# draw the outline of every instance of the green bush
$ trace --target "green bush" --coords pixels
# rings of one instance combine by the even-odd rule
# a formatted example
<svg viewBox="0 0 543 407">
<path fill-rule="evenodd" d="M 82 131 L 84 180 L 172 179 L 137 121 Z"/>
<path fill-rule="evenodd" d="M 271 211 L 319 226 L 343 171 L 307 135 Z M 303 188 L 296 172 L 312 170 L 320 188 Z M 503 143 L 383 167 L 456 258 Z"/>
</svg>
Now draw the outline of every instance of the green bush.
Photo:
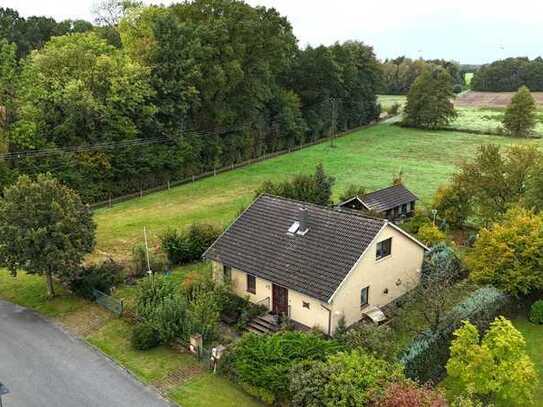
<svg viewBox="0 0 543 407">
<path fill-rule="evenodd" d="M 543 324 L 543 300 L 538 300 L 533 303 L 530 309 L 529 318 L 530 321 L 535 324 Z"/>
<path fill-rule="evenodd" d="M 158 332 L 152 324 L 148 322 L 142 322 L 135 325 L 132 331 L 131 342 L 133 348 L 139 350 L 146 350 L 154 348 L 160 344 L 160 336 Z"/>
<path fill-rule="evenodd" d="M 98 290 L 109 295 L 112 288 L 118 284 L 122 283 L 124 267 L 111 259 L 109 259 L 98 265 L 83 266 L 80 272 L 74 278 L 69 281 L 69 287 L 71 291 L 77 295 L 90 300 L 95 300 L 94 290 Z"/>
<path fill-rule="evenodd" d="M 510 297 L 493 287 L 483 287 L 473 293 L 461 303 L 457 305 L 448 313 L 437 332 L 426 331 L 415 338 L 406 350 L 402 353 L 401 360 L 405 367 L 406 377 L 424 383 L 431 380 L 436 381 L 443 377 L 445 366 L 450 356 L 450 344 L 453 338 L 453 332 L 460 327 L 463 321 L 469 321 L 478 327 L 481 332 L 486 332 L 491 322 L 510 304 Z"/>
<path fill-rule="evenodd" d="M 262 389 L 267 393 L 272 394 L 275 400 L 285 400 L 288 395 L 288 372 L 293 365 L 304 360 L 325 360 L 327 356 L 339 349 L 338 343 L 312 334 L 295 331 L 288 331 L 270 335 L 259 336 L 252 334 L 246 334 L 229 351 L 224 359 L 222 368 L 224 372 L 230 375 L 232 379 L 255 388 Z"/>
<path fill-rule="evenodd" d="M 432 278 L 437 278 L 438 280 L 452 282 L 459 281 L 467 276 L 467 271 L 462 262 L 451 247 L 444 243 L 440 243 L 432 247 L 430 251 L 426 253 L 423 261 L 421 277 L 423 281 Z"/>
<path fill-rule="evenodd" d="M 188 263 L 199 260 L 205 251 L 217 238 L 221 232 L 218 228 L 208 224 L 193 223 L 186 231 L 182 232 L 171 230 L 167 231 L 161 238 L 161 246 L 167 256 L 170 263 L 179 265 Z"/>
<path fill-rule="evenodd" d="M 138 244 L 133 247 L 132 252 L 132 257 L 130 263 L 130 277 L 135 278 L 140 278 L 146 276 L 149 268 L 155 273 L 161 273 L 165 271 L 167 266 L 163 258 L 150 251 L 149 252 L 149 266 L 147 262 L 147 250 L 144 244 Z"/>
<path fill-rule="evenodd" d="M 403 378 L 402 367 L 396 363 L 390 363 L 359 350 L 349 352 L 341 352 L 331 355 L 324 361 L 304 361 L 294 366 L 289 373 L 289 383 L 290 399 L 293 405 L 300 406 L 367 406 L 374 398 L 378 397 L 385 386 Z"/>
<path fill-rule="evenodd" d="M 387 325 L 378 326 L 374 324 L 369 324 L 363 323 L 347 329 L 344 333 L 337 337 L 338 342 L 345 346 L 346 349 L 363 349 L 378 357 L 388 360 L 393 360 L 400 350 L 397 342 L 393 338 L 393 333 L 391 328 Z"/>
</svg>

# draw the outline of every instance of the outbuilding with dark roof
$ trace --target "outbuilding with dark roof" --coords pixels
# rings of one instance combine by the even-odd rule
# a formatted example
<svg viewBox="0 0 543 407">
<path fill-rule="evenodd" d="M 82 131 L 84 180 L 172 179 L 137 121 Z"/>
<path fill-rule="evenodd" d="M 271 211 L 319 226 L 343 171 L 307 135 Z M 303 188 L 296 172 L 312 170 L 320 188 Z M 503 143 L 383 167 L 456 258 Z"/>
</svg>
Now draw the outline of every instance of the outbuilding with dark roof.
<svg viewBox="0 0 543 407">
<path fill-rule="evenodd" d="M 360 196 L 355 196 L 339 204 L 340 207 L 371 212 L 389 220 L 396 221 L 412 216 L 415 211 L 416 202 L 418 198 L 402 184 L 398 184 Z"/>
</svg>

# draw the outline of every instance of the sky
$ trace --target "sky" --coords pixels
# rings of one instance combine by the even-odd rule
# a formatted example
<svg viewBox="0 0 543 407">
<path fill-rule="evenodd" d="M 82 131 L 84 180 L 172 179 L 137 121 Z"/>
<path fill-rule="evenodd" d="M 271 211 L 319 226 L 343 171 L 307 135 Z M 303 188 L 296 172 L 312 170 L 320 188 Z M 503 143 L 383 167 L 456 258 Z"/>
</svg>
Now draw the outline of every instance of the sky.
<svg viewBox="0 0 543 407">
<path fill-rule="evenodd" d="M 455 0 L 451 1 L 435 0 L 245 0 L 250 4 L 275 8 L 289 19 L 301 46 L 310 45 L 331 44 L 337 41 L 359 40 L 373 46 L 378 57 L 382 59 L 404 55 L 414 58 L 441 58 L 466 63 L 480 64 L 511 56 L 527 56 L 531 58 L 543 55 L 543 2 L 536 0 Z M 92 9 L 95 0 L 0 0 L 0 7 L 10 7 L 18 10 L 22 16 L 45 15 L 60 19 L 82 19 L 93 20 Z M 145 3 L 168 4 L 173 0 L 158 1 L 146 0 Z"/>
</svg>

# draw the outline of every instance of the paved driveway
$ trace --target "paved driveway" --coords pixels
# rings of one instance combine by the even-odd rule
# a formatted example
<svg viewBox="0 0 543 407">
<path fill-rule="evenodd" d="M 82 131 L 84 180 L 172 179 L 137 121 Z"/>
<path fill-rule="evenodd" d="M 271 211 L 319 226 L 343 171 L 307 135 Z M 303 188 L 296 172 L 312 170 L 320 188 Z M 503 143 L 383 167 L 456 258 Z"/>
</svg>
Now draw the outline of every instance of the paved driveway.
<svg viewBox="0 0 543 407">
<path fill-rule="evenodd" d="M 165 407 L 170 405 L 108 359 L 81 341 L 67 334 L 32 311 L 0 300 L 0 379 L 12 392 L 3 398 L 5 407 Z"/>
</svg>

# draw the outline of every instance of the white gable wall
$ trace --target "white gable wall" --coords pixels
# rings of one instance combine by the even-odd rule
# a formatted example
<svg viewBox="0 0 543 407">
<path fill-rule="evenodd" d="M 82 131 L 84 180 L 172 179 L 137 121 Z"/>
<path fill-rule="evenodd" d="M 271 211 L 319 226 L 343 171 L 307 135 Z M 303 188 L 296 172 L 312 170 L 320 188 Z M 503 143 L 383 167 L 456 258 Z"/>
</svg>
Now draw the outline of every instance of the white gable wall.
<svg viewBox="0 0 543 407">
<path fill-rule="evenodd" d="M 369 294 L 368 301 L 369 305 L 383 306 L 391 302 L 416 286 L 419 282 L 424 250 L 421 246 L 388 224 L 368 248 L 356 267 L 338 289 L 332 300 L 331 307 L 333 311 L 332 330 L 336 327 L 338 321 L 343 314 L 347 326 L 359 321 L 362 315 L 360 302 L 361 290 L 365 287 L 369 287 Z M 392 247 L 390 256 L 376 260 L 376 249 L 377 243 L 392 237 Z"/>
</svg>

